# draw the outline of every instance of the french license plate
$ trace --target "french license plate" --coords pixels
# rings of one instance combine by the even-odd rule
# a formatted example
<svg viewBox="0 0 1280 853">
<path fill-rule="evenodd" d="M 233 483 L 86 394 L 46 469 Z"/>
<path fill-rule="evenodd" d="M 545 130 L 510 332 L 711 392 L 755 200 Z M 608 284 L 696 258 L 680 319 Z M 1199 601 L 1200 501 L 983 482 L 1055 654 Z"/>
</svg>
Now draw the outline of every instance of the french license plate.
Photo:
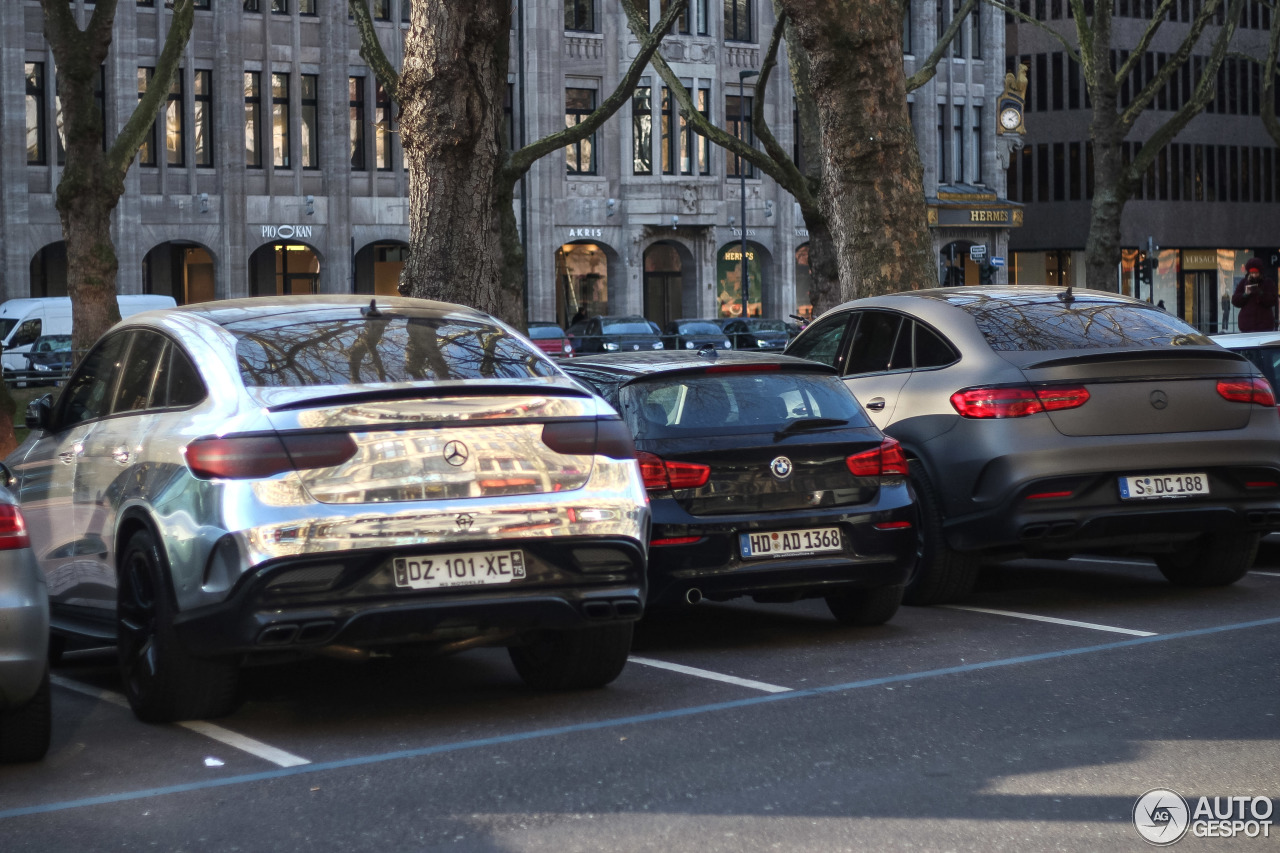
<svg viewBox="0 0 1280 853">
<path fill-rule="evenodd" d="M 742 557 L 747 558 L 772 558 L 805 555 L 822 552 L 838 551 L 842 550 L 842 541 L 839 527 L 822 528 L 782 531 L 747 533 L 739 533 Z"/>
<path fill-rule="evenodd" d="M 1120 497 L 1125 500 L 1144 499 L 1175 498 L 1209 494 L 1209 481 L 1206 473 L 1184 473 L 1180 474 L 1129 476 L 1119 478 Z"/>
<path fill-rule="evenodd" d="M 522 550 L 497 550 L 493 551 L 441 554 L 417 557 L 395 558 L 392 563 L 396 587 L 421 589 L 502 584 L 524 579 L 526 570 L 525 559 Z"/>
</svg>

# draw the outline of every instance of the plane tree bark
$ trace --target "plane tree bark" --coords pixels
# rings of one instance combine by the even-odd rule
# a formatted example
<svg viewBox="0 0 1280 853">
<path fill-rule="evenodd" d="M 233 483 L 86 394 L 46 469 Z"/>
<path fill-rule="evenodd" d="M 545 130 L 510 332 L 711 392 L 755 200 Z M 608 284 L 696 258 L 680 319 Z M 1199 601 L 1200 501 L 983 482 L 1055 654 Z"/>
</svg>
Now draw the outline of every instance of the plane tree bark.
<svg viewBox="0 0 1280 853">
<path fill-rule="evenodd" d="M 111 144 L 105 147 L 102 109 L 95 99 L 96 85 L 111 44 L 118 0 L 97 0 L 84 30 L 77 25 L 72 6 L 64 0 L 41 0 L 45 36 L 55 60 L 63 116 L 65 160 L 56 192 L 56 207 L 60 217 L 67 254 L 67 288 L 72 304 L 73 325 L 72 347 L 81 354 L 120 318 L 117 300 L 118 262 L 110 230 L 112 214 L 123 192 L 125 176 L 170 90 L 193 20 L 193 0 L 176 0 L 162 51 L 147 90 Z"/>
<path fill-rule="evenodd" d="M 361 40 L 361 52 L 386 92 L 398 105 L 409 184 L 410 253 L 398 286 L 403 295 L 466 304 L 499 317 L 518 328 L 525 328 L 523 253 L 514 212 L 515 186 L 536 160 L 589 137 L 629 99 L 643 71 L 672 23 L 687 6 L 687 0 L 672 1 L 653 30 L 642 37 L 639 51 L 618 86 L 585 120 L 510 152 L 503 135 L 503 106 L 507 83 L 512 4 L 509 0 L 428 0 L 413 3 L 403 68 L 398 74 L 379 44 L 367 3 L 348 0 Z"/>
</svg>

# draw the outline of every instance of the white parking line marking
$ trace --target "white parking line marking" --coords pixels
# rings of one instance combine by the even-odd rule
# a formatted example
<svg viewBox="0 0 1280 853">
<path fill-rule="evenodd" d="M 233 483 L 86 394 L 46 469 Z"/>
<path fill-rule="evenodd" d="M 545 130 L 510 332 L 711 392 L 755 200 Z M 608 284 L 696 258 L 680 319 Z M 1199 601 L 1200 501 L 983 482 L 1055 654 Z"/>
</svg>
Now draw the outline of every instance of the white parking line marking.
<svg viewBox="0 0 1280 853">
<path fill-rule="evenodd" d="M 1018 618 L 1075 627 L 1079 627 L 1142 637 L 1158 636 L 1155 632 L 1148 632 L 1079 621 L 1009 611 L 954 605 L 940 605 L 948 609 L 976 612 Z"/>
<path fill-rule="evenodd" d="M 768 693 L 778 693 L 791 692 L 792 688 L 779 686 L 673 663 L 633 656 L 628 659 L 631 662 L 684 674 L 708 679 L 758 690 Z"/>
<path fill-rule="evenodd" d="M 274 764 L 280 767 L 292 767 L 310 764 L 308 760 L 205 721 L 195 720 L 175 723 L 179 726 Z M 130 707 L 127 699 L 121 694 L 88 686 L 53 674 L 49 681 L 58 686 L 106 702 L 126 708 Z"/>
<path fill-rule="evenodd" d="M 1280 573 L 1270 572 L 1256 571 L 1252 571 L 1249 573 L 1271 577 L 1280 577 Z"/>
</svg>

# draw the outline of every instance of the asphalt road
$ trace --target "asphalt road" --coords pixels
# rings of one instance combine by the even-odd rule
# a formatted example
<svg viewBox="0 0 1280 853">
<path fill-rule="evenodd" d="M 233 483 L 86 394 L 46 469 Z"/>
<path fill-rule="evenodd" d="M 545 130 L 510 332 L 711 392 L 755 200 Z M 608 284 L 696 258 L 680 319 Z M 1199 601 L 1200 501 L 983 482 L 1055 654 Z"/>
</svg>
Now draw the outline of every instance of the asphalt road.
<svg viewBox="0 0 1280 853">
<path fill-rule="evenodd" d="M 836 625 L 820 601 L 792 605 L 704 604 L 642 626 L 631 663 L 613 686 L 595 691 L 543 695 L 521 686 L 502 650 L 478 650 L 446 659 L 311 663 L 249 670 L 243 707 L 214 725 L 146 725 L 121 706 L 111 651 L 76 651 L 56 671 L 54 744 L 44 763 L 0 768 L 0 851 L 160 850 L 165 851 L 699 851 L 1147 850 L 1132 820 L 1136 800 L 1150 789 L 1169 788 L 1195 806 L 1198 797 L 1280 797 L 1280 550 L 1267 550 L 1253 573 L 1234 587 L 1199 592 L 1172 588 L 1150 565 L 1116 561 L 1026 562 L 985 569 L 977 592 L 959 608 L 903 608 L 888 626 L 859 630 Z M 1280 834 L 1279 807 L 1271 839 L 1182 837 L 1177 850 L 1275 850 Z"/>
</svg>

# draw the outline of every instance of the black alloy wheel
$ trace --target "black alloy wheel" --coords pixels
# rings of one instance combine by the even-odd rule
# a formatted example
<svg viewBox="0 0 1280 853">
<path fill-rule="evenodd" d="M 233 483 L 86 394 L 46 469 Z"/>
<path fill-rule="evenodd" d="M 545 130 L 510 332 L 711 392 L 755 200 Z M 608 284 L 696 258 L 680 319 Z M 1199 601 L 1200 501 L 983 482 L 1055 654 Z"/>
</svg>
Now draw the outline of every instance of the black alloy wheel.
<svg viewBox="0 0 1280 853">
<path fill-rule="evenodd" d="M 951 549 L 946 542 L 940 503 L 935 488 L 918 460 L 910 459 L 909 475 L 917 500 L 917 565 L 905 591 L 903 602 L 910 605 L 926 605 L 948 603 L 962 598 L 971 592 L 976 582 L 979 563 L 976 555 Z"/>
<path fill-rule="evenodd" d="M 120 558 L 117 597 L 117 645 L 119 666 L 125 694 L 138 719 L 148 722 L 167 722 L 223 716 L 233 710 L 238 679 L 238 664 L 233 658 L 202 658 L 191 655 L 183 649 L 174 629 L 173 620 L 176 613 L 167 582 L 167 568 L 152 533 L 140 530 L 130 538 Z"/>
<path fill-rule="evenodd" d="M 634 622 L 618 622 L 578 629 L 541 631 L 524 644 L 509 647 L 509 654 L 517 673 L 532 688 L 545 690 L 561 690 L 603 687 L 617 678 L 625 665 L 631 649 Z"/>
<path fill-rule="evenodd" d="M 1203 535 L 1189 546 L 1172 553 L 1157 554 L 1153 557 L 1161 573 L 1173 584 L 1188 587 L 1210 587 L 1230 585 L 1243 578 L 1255 561 L 1260 539 L 1259 533 L 1217 533 Z"/>
<path fill-rule="evenodd" d="M 869 589 L 852 589 L 827 595 L 825 599 L 829 609 L 836 620 L 842 624 L 852 626 L 873 626 L 882 625 L 894 616 L 903 600 L 904 586 L 899 584 Z"/>
</svg>

